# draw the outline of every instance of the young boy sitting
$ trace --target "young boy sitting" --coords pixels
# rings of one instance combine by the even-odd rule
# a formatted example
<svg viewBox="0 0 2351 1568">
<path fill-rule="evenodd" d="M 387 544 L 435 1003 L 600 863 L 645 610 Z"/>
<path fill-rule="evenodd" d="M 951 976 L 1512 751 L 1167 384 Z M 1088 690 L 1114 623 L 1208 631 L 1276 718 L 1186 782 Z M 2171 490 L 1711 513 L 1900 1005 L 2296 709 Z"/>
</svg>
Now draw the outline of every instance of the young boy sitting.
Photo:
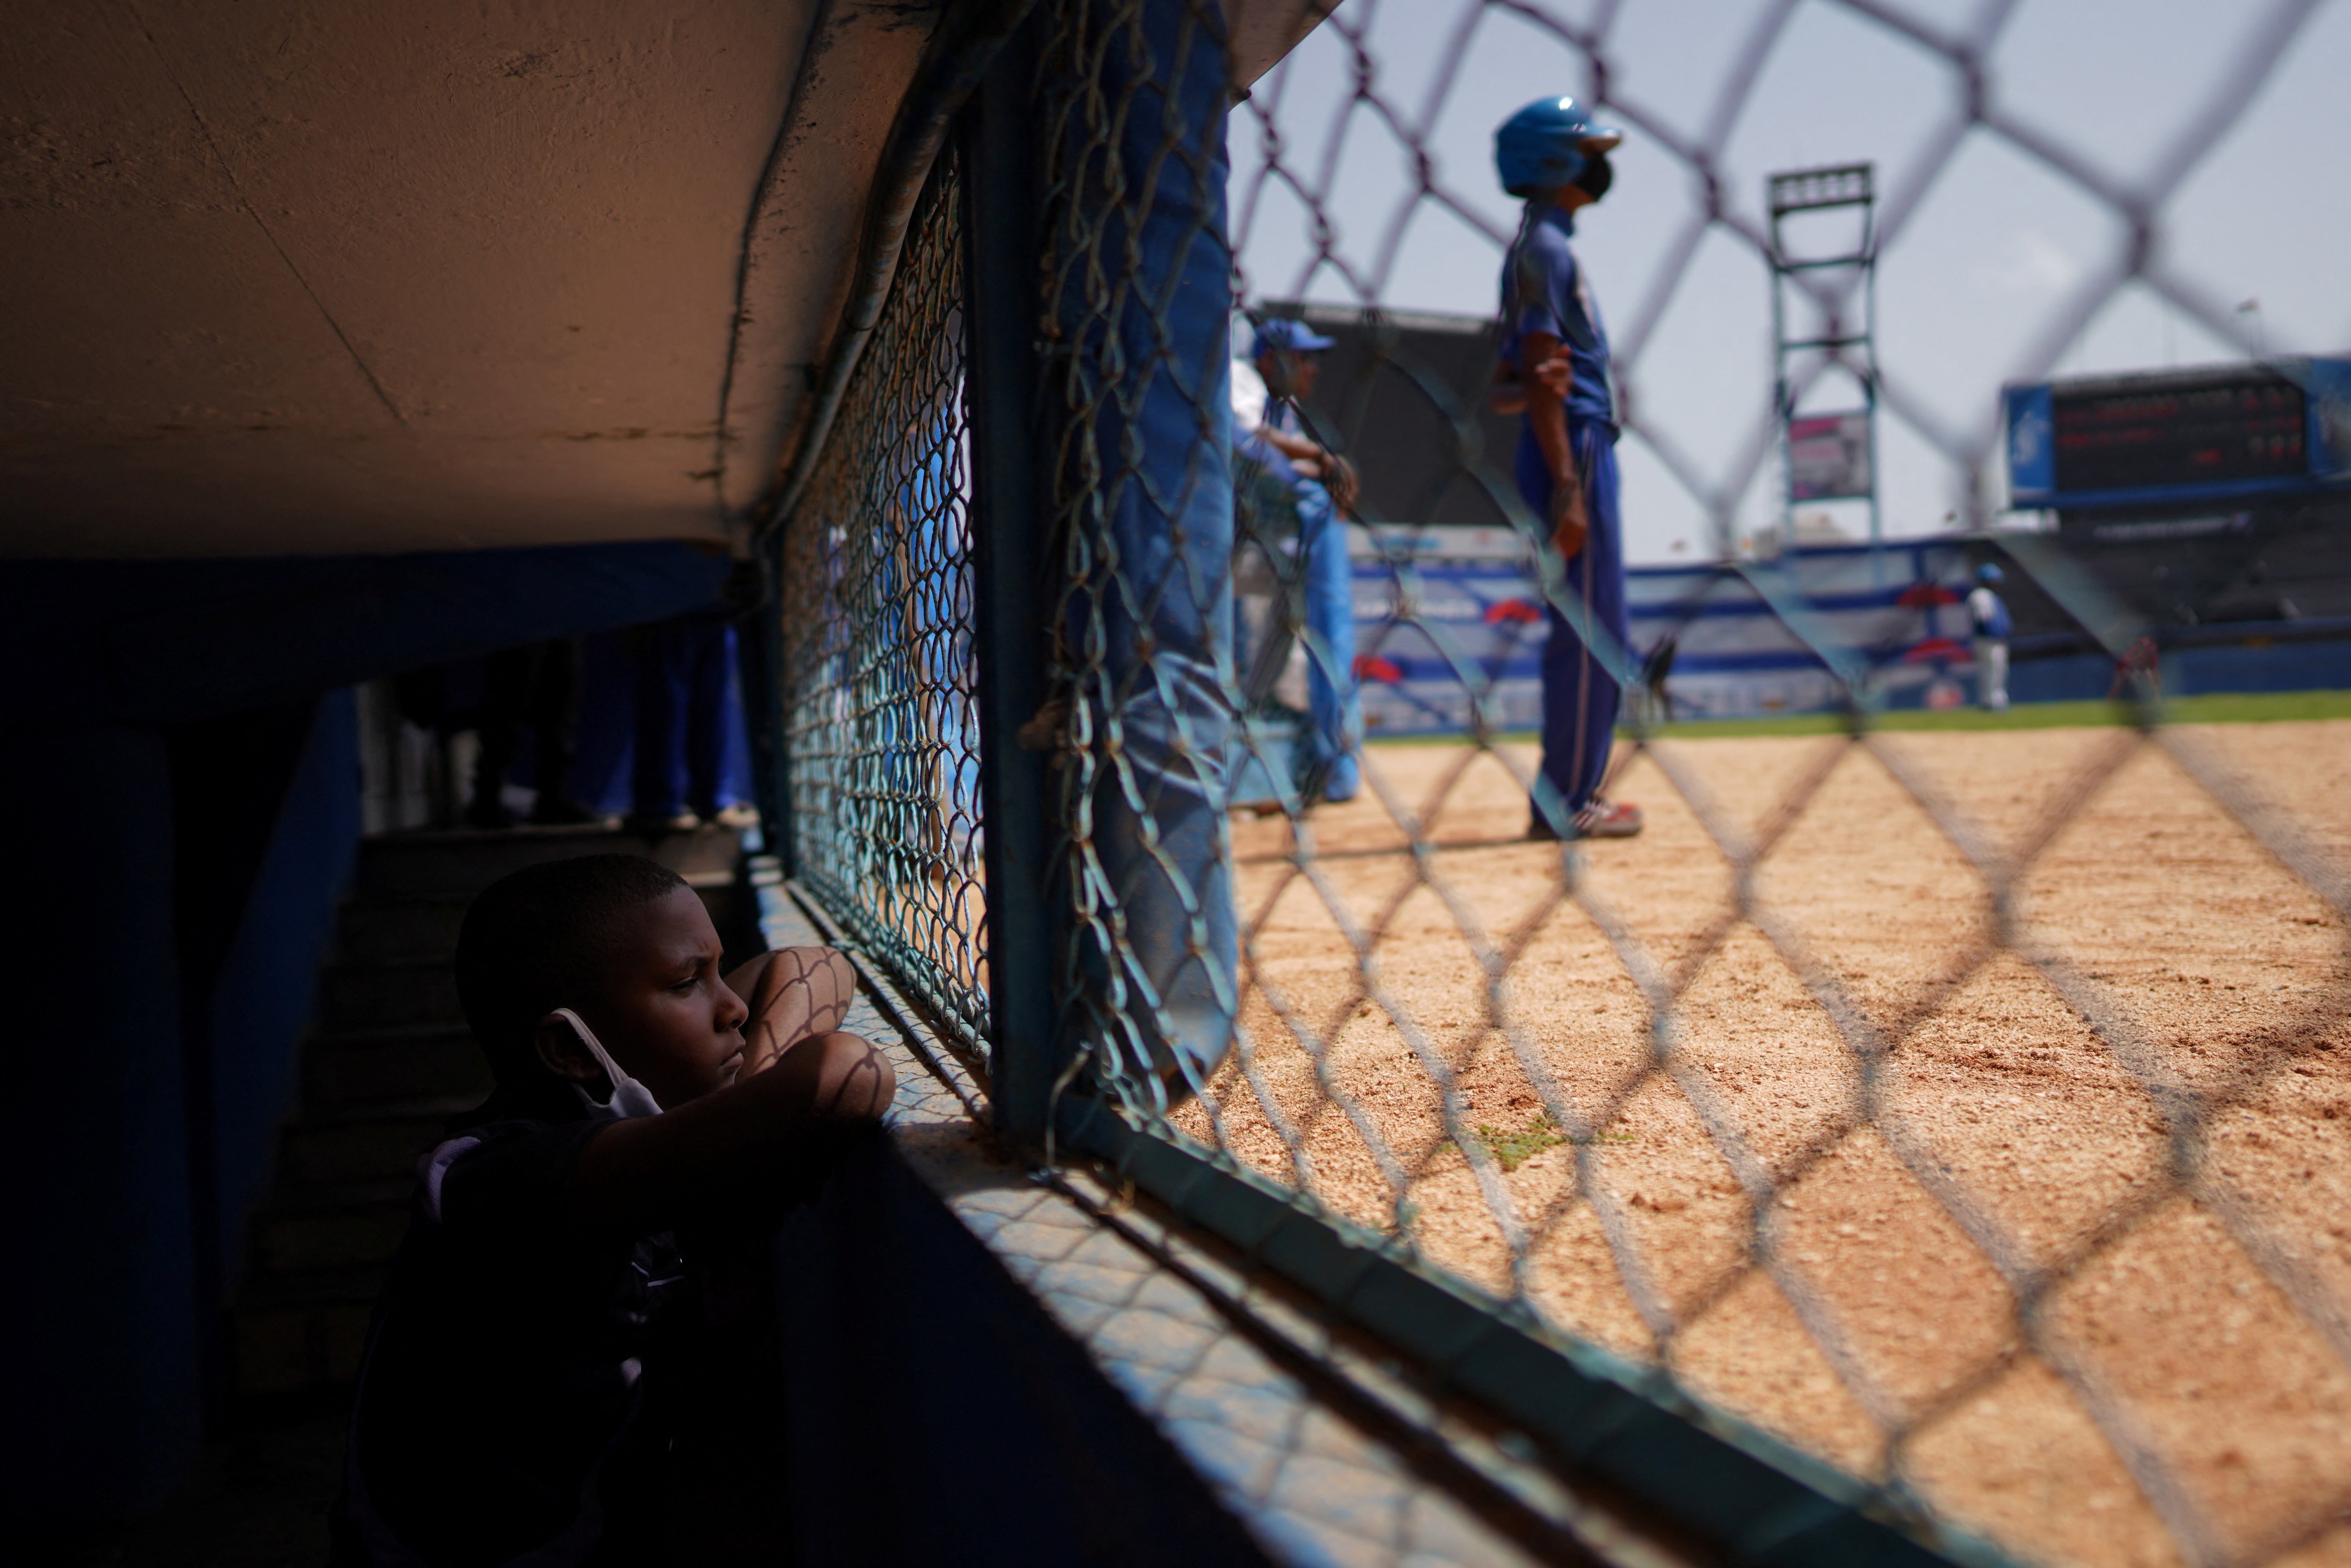
<svg viewBox="0 0 2351 1568">
<path fill-rule="evenodd" d="M 333 1519 L 337 1564 L 634 1563 L 661 1556 L 663 1499 L 677 1479 L 664 1473 L 707 1315 L 700 1265 L 720 1242 L 808 1197 L 850 1141 L 880 1121 L 895 1087 L 890 1062 L 864 1040 L 838 1031 L 854 987 L 848 962 L 824 947 L 772 952 L 721 977 L 721 945 L 700 900 L 673 872 L 636 856 L 598 855 L 537 865 L 503 879 L 474 901 L 459 936 L 455 970 L 465 1017 L 496 1074 L 496 1091 L 422 1160 L 412 1227 L 378 1306 L 352 1418 L 343 1488 Z"/>
</svg>

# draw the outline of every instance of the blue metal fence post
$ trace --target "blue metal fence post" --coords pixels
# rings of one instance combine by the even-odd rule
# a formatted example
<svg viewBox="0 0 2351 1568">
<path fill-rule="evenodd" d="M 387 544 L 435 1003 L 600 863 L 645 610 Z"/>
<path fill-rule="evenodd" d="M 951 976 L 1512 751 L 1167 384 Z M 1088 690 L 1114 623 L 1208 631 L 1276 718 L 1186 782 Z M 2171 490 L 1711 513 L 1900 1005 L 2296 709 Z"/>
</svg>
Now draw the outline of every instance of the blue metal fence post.
<svg viewBox="0 0 2351 1568">
<path fill-rule="evenodd" d="M 1061 930 L 1050 896 L 1050 770 L 1045 751 L 1022 747 L 1019 733 L 1047 703 L 1050 688 L 1050 617 L 1060 595 L 1050 537 L 1047 449 L 1039 434 L 1038 260 L 1044 242 L 1040 171 L 1033 131 L 1040 18 L 1033 16 L 998 52 L 965 116 L 965 191 L 967 255 L 967 396 L 971 429 L 971 517 L 987 884 L 991 1100 L 1000 1130 L 1020 1143 L 1041 1142 L 1054 1085 L 1068 1058 L 1051 987 Z"/>
</svg>

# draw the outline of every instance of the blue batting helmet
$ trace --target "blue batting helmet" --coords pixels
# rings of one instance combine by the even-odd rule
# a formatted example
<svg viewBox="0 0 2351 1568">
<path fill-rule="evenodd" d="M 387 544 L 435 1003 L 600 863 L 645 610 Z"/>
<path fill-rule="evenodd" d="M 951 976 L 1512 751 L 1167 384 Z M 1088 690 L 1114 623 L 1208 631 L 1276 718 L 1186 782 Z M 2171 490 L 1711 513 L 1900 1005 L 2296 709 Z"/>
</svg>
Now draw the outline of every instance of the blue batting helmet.
<svg viewBox="0 0 2351 1568">
<path fill-rule="evenodd" d="M 1511 195 L 1520 196 L 1572 183 L 1583 170 L 1587 152 L 1605 152 L 1622 142 L 1620 130 L 1593 124 L 1584 110 L 1570 97 L 1540 99 L 1520 110 L 1498 128 L 1495 136 L 1495 162 L 1501 184 Z"/>
<path fill-rule="evenodd" d="M 1998 584 L 2004 580 L 2004 573 L 2000 566 L 1989 561 L 1979 566 L 1976 574 L 1978 580 L 1987 585 Z"/>
</svg>

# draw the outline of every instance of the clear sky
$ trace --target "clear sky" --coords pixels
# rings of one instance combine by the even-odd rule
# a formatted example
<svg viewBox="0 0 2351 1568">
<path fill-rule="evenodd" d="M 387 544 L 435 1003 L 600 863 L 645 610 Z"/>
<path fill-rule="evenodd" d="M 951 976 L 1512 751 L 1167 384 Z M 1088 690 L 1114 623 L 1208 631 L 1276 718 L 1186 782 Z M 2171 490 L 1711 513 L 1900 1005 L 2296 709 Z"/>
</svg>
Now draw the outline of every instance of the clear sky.
<svg viewBox="0 0 2351 1568">
<path fill-rule="evenodd" d="M 1730 495 L 1740 532 L 1777 517 L 1780 474 L 1769 446 L 1771 277 L 1758 248 L 1768 172 L 1847 162 L 1875 162 L 1886 234 L 1878 267 L 1878 355 L 1895 413 L 1880 415 L 1881 490 L 1888 534 L 1937 531 L 1962 504 L 1960 453 L 1988 452 L 1992 506 L 2002 501 L 1994 424 L 2003 381 L 2240 360 L 2257 343 L 2273 354 L 2351 350 L 2351 0 L 1534 0 L 1509 8 L 1465 0 L 1346 0 L 1233 117 L 1235 225 L 1248 295 L 1490 314 L 1501 246 L 1518 209 L 1493 183 L 1490 131 L 1523 102 L 1558 93 L 1593 97 L 1593 40 L 1609 73 L 1600 116 L 1626 127 L 1613 193 L 1580 220 L 1578 250 L 1613 337 L 1638 419 L 1658 437 L 1622 444 L 1629 554 L 1635 561 L 1688 559 L 1712 551 L 1708 510 L 1691 487 Z M 2185 310 L 2136 280 L 2101 305 L 2089 302 L 2127 256 L 2133 225 L 2085 179 L 2152 212 L 2155 268 L 2192 299 Z M 1902 17 L 1952 43 L 1981 39 L 1988 104 L 2014 134 L 1980 126 L 1963 132 L 1965 78 L 1949 58 L 1871 14 Z M 1280 131 L 1281 167 L 1317 190 L 1341 267 L 1318 262 L 1311 209 L 1274 182 L 1245 208 L 1263 162 L 1263 113 Z M 1698 227 L 1706 195 L 1689 154 L 1713 147 L 1727 222 Z M 2240 109 L 2229 94 L 2267 40 L 2286 35 L 2286 47 Z M 1426 148 L 1439 200 L 1421 196 L 1402 129 Z M 1359 65 L 1347 28 L 1360 32 L 1379 105 L 1351 101 Z M 1825 382 L 1813 407 L 1849 401 Z M 1544 12 L 1569 37 L 1528 19 Z"/>
</svg>

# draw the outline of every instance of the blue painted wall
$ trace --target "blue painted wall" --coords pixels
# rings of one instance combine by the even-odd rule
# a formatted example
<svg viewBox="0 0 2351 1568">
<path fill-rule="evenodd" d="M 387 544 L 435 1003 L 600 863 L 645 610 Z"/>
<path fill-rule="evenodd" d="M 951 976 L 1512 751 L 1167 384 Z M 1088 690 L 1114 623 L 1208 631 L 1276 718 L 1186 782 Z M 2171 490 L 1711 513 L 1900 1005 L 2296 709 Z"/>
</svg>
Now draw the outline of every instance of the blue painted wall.
<svg viewBox="0 0 2351 1568">
<path fill-rule="evenodd" d="M 2162 653 L 2163 691 L 2169 695 L 2351 689 L 2351 641 L 2176 648 Z M 2011 700 L 2020 703 L 2105 699 L 2112 689 L 2116 666 L 2114 659 L 2101 653 L 2019 660 L 2011 666 Z"/>
<path fill-rule="evenodd" d="M 218 1212 L 214 1224 L 221 1279 L 234 1282 L 241 1261 L 244 1218 L 268 1186 L 276 1128 L 296 1096 L 297 1051 L 311 1014 L 319 964 L 333 944 L 337 909 L 352 873 L 360 832 L 360 769 L 355 694 L 347 687 L 321 698 L 214 989 L 209 1014 L 214 1053 L 213 1092 Z"/>
</svg>

